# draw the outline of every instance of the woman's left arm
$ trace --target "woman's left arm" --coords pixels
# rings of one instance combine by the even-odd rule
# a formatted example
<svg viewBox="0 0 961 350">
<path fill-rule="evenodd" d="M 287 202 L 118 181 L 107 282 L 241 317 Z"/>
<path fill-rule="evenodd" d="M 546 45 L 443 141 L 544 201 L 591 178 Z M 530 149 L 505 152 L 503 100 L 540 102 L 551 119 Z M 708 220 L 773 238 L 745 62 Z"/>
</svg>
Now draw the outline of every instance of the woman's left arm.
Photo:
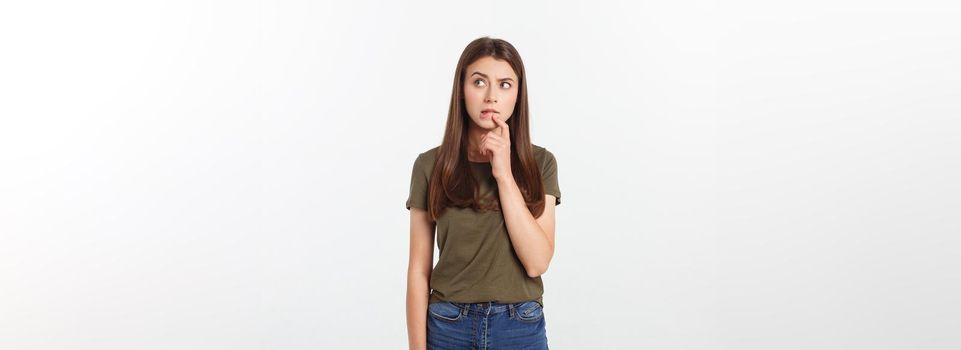
<svg viewBox="0 0 961 350">
<path fill-rule="evenodd" d="M 511 177 L 503 180 L 497 179 L 501 208 L 514 249 L 525 268 L 529 277 L 537 277 L 546 272 L 554 252 L 555 200 L 554 195 L 545 195 L 545 203 L 544 210 L 541 216 L 535 219 L 526 204 L 515 180 Z"/>
<path fill-rule="evenodd" d="M 533 278 L 541 275 L 546 272 L 554 252 L 555 210 L 555 197 L 551 195 L 545 195 L 545 207 L 541 216 L 535 219 L 527 206 L 522 194 L 513 176 L 510 166 L 510 137 L 508 125 L 495 114 L 491 118 L 499 128 L 489 132 L 482 137 L 480 151 L 489 156 L 492 167 L 492 173 L 496 180 L 498 189 L 501 209 L 513 247 L 528 276 Z"/>
</svg>

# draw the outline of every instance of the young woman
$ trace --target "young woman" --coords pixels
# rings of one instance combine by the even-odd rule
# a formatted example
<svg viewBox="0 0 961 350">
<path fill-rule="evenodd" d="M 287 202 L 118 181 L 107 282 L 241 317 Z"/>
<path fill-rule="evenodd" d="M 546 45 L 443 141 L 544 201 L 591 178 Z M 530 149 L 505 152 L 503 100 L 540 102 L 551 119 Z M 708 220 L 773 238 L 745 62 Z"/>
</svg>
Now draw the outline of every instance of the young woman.
<svg viewBox="0 0 961 350">
<path fill-rule="evenodd" d="M 547 270 L 554 252 L 555 206 L 561 204 L 556 161 L 551 151 L 531 143 L 525 70 L 520 56 L 511 44 L 503 40 L 484 37 L 473 41 L 464 50 L 456 67 L 449 112 L 442 144 L 419 154 L 414 162 L 407 207 L 410 211 L 410 253 L 407 294 L 407 323 L 410 349 L 547 349 L 541 275 Z M 432 268 L 435 229 L 440 257 Z"/>
</svg>

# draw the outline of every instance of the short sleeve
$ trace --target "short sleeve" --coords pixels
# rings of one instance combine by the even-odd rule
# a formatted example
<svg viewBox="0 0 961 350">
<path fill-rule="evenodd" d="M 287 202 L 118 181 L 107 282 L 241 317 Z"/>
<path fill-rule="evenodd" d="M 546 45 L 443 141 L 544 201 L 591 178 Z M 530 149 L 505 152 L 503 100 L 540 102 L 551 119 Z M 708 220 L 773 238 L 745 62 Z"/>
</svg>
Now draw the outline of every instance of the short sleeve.
<svg viewBox="0 0 961 350">
<path fill-rule="evenodd" d="M 545 194 L 553 195 L 556 199 L 555 205 L 560 205 L 561 201 L 561 193 L 559 187 L 557 169 L 557 163 L 553 154 L 549 151 L 545 149 L 544 152 L 544 161 L 541 173 Z"/>
<path fill-rule="evenodd" d="M 409 211 L 411 207 L 426 209 L 428 200 L 428 171 L 430 170 L 425 167 L 425 158 L 424 154 L 420 154 L 414 161 L 411 177 L 409 195 L 406 203 L 406 207 Z"/>
</svg>

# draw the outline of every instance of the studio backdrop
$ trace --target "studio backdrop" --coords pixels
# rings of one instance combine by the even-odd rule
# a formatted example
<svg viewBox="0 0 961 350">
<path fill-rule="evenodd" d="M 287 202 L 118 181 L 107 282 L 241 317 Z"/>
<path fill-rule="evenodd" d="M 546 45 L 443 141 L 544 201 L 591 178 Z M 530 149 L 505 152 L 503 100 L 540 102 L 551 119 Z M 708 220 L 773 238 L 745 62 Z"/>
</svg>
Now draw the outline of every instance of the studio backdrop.
<svg viewBox="0 0 961 350">
<path fill-rule="evenodd" d="M 416 156 L 441 143 L 457 60 L 466 43 L 483 36 L 506 39 L 518 48 L 527 69 L 532 141 L 555 154 L 563 200 L 556 213 L 556 252 L 543 280 L 547 336 L 551 349 L 956 349 L 961 347 L 961 256 L 961 31 L 959 6 L 950 1 L 584 1 L 384 2 L 369 1 L 6 1 L 0 8 L 0 349 L 406 349 L 405 296 L 410 216 L 404 205 Z"/>
</svg>

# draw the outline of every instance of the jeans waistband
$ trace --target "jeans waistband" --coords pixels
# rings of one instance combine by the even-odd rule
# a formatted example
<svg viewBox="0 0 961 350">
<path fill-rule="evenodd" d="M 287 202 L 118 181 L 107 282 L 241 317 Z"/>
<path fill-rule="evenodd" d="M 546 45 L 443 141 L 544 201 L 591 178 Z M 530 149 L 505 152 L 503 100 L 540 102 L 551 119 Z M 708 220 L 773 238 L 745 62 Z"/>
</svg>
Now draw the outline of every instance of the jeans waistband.
<svg viewBox="0 0 961 350">
<path fill-rule="evenodd" d="M 519 306 L 526 302 L 512 303 L 499 303 L 493 302 L 471 303 L 467 303 L 449 302 L 449 303 L 467 311 L 473 311 L 486 314 L 495 314 L 508 311 Z"/>
</svg>

